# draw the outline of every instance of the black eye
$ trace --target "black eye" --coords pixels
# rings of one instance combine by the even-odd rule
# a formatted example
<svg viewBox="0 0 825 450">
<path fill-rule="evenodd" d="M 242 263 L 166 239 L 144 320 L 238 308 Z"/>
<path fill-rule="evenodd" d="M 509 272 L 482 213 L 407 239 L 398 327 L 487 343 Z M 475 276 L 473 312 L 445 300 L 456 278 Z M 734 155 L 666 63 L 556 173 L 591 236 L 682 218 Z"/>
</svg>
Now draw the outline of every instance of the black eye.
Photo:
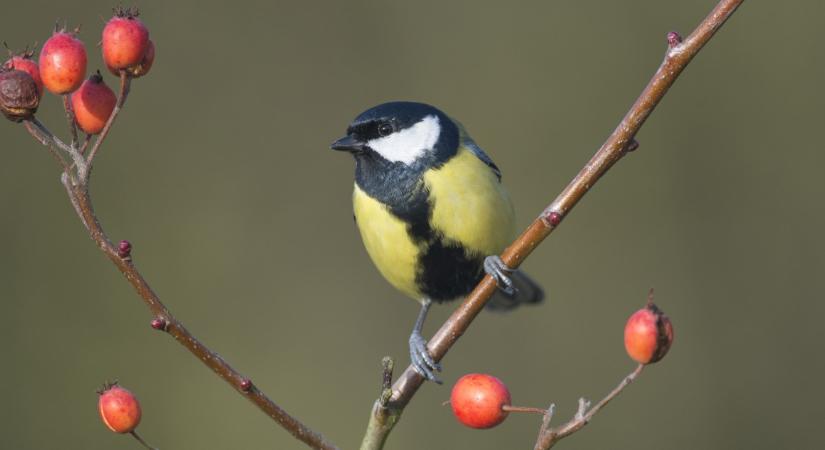
<svg viewBox="0 0 825 450">
<path fill-rule="evenodd" d="M 384 122 L 378 125 L 378 132 L 379 136 L 383 137 L 388 135 L 392 133 L 393 131 L 393 127 L 390 123 L 386 122 Z"/>
</svg>

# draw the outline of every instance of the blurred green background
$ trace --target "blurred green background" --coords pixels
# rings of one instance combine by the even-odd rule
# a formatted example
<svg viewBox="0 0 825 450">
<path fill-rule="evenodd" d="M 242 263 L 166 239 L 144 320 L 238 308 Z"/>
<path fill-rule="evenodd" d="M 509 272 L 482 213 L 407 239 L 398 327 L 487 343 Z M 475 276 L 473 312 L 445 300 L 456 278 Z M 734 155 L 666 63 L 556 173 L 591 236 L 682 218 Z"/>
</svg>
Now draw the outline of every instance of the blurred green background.
<svg viewBox="0 0 825 450">
<path fill-rule="evenodd" d="M 196 334 L 287 409 L 345 449 L 357 447 L 379 387 L 380 357 L 391 354 L 406 366 L 407 340 L 418 306 L 393 290 L 370 264 L 351 219 L 352 158 L 327 150 L 357 113 L 384 100 L 408 99 L 434 103 L 460 120 L 500 166 L 524 227 L 547 205 L 607 137 L 662 60 L 666 31 L 689 32 L 716 2 L 647 0 L 631 2 L 268 2 L 138 2 L 159 52 L 151 75 L 134 83 L 131 97 L 97 163 L 92 188 L 98 213 L 112 240 L 131 239 L 137 264 L 173 312 Z M 532 448 L 540 419 L 517 415 L 492 431 L 473 431 L 458 425 L 443 402 L 457 377 L 473 370 L 495 374 L 509 384 L 516 404 L 543 407 L 555 401 L 560 419 L 572 415 L 579 395 L 598 400 L 634 367 L 622 348 L 625 317 L 643 304 L 648 287 L 655 286 L 659 305 L 673 318 L 677 339 L 671 353 L 562 448 L 711 449 L 822 448 L 823 386 L 825 228 L 822 127 L 825 119 L 825 68 L 821 43 L 825 4 L 811 0 L 795 2 L 747 2 L 689 67 L 637 137 L 642 147 L 615 167 L 525 266 L 550 292 L 547 304 L 506 315 L 483 314 L 446 359 L 445 386 L 426 385 L 414 399 L 388 442 L 391 449 Z M 0 399 L 0 447 L 13 449 L 67 448 L 72 449 L 138 448 L 136 441 L 108 432 L 97 418 L 95 389 L 106 379 L 117 378 L 140 397 L 144 410 L 142 436 L 161 449 L 303 448 L 168 337 L 151 329 L 146 308 L 84 233 L 61 188 L 54 162 L 17 124 L 0 122 L 0 318 Z M 82 25 L 92 70 L 102 65 L 96 46 L 110 1 L 51 2 L 30 0 L 0 15 L 0 37 L 16 48 L 47 38 L 56 18 Z M 41 108 L 40 118 L 65 137 L 64 119 L 56 97 L 48 95 Z M 430 334 L 453 308 L 434 308 L 426 329 Z"/>
</svg>

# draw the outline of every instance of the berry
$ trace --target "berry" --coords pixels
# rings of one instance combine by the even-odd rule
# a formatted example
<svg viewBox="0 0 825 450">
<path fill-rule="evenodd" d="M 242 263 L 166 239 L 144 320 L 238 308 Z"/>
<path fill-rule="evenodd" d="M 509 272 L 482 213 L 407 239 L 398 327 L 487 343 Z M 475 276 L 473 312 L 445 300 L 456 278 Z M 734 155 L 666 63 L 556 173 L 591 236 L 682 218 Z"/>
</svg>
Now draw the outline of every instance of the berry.
<svg viewBox="0 0 825 450">
<path fill-rule="evenodd" d="M 89 135 L 98 134 L 102 131 L 114 108 L 117 100 L 114 93 L 103 81 L 102 76 L 98 72 L 83 83 L 81 87 L 71 95 L 72 106 L 75 116 L 76 122 L 83 131 Z"/>
<path fill-rule="evenodd" d="M 129 391 L 114 383 L 104 385 L 103 390 L 98 392 L 99 396 L 98 406 L 101 417 L 105 425 L 112 431 L 118 433 L 132 433 L 141 421 L 141 408 L 139 403 L 135 396 Z"/>
<path fill-rule="evenodd" d="M 105 64 L 111 70 L 129 69 L 142 63 L 149 46 L 149 31 L 138 18 L 138 12 L 136 8 L 116 8 L 114 17 L 109 20 L 102 31 L 102 51 Z"/>
<path fill-rule="evenodd" d="M 73 92 L 82 84 L 86 74 L 87 58 L 84 44 L 71 33 L 63 31 L 56 31 L 44 44 L 40 54 L 39 63 L 40 75 L 45 88 L 57 95 L 61 95 Z"/>
<path fill-rule="evenodd" d="M 3 64 L 4 68 L 23 71 L 29 74 L 37 85 L 38 96 L 42 97 L 43 89 L 43 83 L 41 78 L 38 64 L 32 58 L 33 54 L 31 51 L 27 51 L 13 56 Z"/>
<path fill-rule="evenodd" d="M 31 118 L 37 110 L 40 98 L 35 80 L 27 73 L 21 70 L 13 70 L 6 68 L 0 68 L 0 110 L 10 121 L 17 122 Z"/>
<path fill-rule="evenodd" d="M 138 78 L 147 74 L 151 68 L 153 64 L 155 56 L 155 46 L 152 40 L 149 40 L 147 49 L 143 59 L 140 63 L 124 70 L 134 78 Z M 106 66 L 110 72 L 117 77 L 120 77 L 120 71 L 111 67 Z"/>
<path fill-rule="evenodd" d="M 451 393 L 450 402 L 453 412 L 458 421 L 469 427 L 480 429 L 492 428 L 504 421 L 509 413 L 502 408 L 511 404 L 511 398 L 510 393 L 505 384 L 494 376 L 483 374 L 468 374 L 460 378 L 454 386 Z"/>
<path fill-rule="evenodd" d="M 655 363 L 664 357 L 673 343 L 674 335 L 671 320 L 650 300 L 647 305 L 630 316 L 626 324 L 624 332 L 624 340 L 626 351 L 632 359 L 642 364 Z"/>
</svg>

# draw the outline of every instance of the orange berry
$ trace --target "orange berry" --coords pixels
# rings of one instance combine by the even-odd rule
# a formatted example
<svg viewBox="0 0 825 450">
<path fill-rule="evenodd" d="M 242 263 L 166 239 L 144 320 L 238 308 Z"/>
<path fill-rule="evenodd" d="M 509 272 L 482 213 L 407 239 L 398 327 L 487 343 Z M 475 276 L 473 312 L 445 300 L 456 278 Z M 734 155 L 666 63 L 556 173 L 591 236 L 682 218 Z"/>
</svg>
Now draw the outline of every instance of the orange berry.
<svg viewBox="0 0 825 450">
<path fill-rule="evenodd" d="M 450 399 L 450 405 L 457 420 L 468 427 L 480 429 L 491 428 L 501 423 L 508 416 L 508 412 L 503 410 L 504 405 L 510 406 L 511 400 L 510 393 L 505 384 L 494 376 L 483 374 L 468 374 L 460 378 L 453 387 Z"/>
<path fill-rule="evenodd" d="M 84 45 L 74 34 L 61 31 L 57 31 L 45 42 L 40 52 L 39 63 L 40 76 L 46 89 L 57 95 L 63 95 L 74 91 L 82 84 L 86 73 L 87 57 Z"/>
<path fill-rule="evenodd" d="M 115 106 L 117 100 L 115 94 L 104 82 L 99 72 L 83 82 L 80 88 L 71 95 L 71 101 L 75 116 L 76 122 L 81 129 L 86 133 L 91 135 L 98 134 L 102 131 Z"/>
<path fill-rule="evenodd" d="M 653 303 L 649 302 L 645 307 L 635 312 L 627 321 L 624 332 L 624 340 L 626 351 L 632 359 L 642 364 L 654 363 L 662 359 L 671 347 L 674 338 L 673 327 L 669 318 Z"/>
<path fill-rule="evenodd" d="M 128 390 L 114 384 L 105 386 L 103 391 L 99 393 L 98 406 L 101 417 L 105 425 L 112 431 L 118 433 L 132 433 L 141 421 L 141 408 L 139 403 L 135 396 Z"/>
</svg>

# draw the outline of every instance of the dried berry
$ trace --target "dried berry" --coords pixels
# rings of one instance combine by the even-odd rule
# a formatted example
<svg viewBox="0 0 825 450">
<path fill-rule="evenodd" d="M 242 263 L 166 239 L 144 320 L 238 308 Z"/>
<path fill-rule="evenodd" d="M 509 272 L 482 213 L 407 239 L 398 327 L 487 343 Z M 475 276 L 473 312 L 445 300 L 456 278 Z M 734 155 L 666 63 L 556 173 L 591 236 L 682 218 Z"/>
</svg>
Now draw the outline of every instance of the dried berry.
<svg viewBox="0 0 825 450">
<path fill-rule="evenodd" d="M 450 405 L 457 420 L 468 427 L 480 429 L 491 428 L 501 423 L 508 416 L 508 412 L 503 409 L 504 406 L 509 406 L 511 402 L 510 392 L 504 383 L 494 376 L 483 374 L 468 374 L 460 378 L 453 387 L 450 399 Z"/>
<path fill-rule="evenodd" d="M 85 77 L 87 64 L 87 56 L 84 44 L 74 34 L 63 31 L 56 31 L 44 44 L 41 50 L 39 61 L 40 75 L 46 89 L 57 95 L 67 94 L 74 91 L 82 84 Z"/>
<path fill-rule="evenodd" d="M 40 98 L 35 80 L 26 72 L 19 70 L 0 69 L 0 111 L 10 120 L 14 122 L 20 122 L 26 119 L 30 119 L 37 110 Z"/>
<path fill-rule="evenodd" d="M 129 69 L 139 65 L 143 62 L 149 45 L 149 32 L 145 25 L 138 19 L 138 10 L 134 8 L 116 8 L 114 16 L 107 23 L 102 32 L 102 51 L 105 64 L 111 70 Z"/>
<path fill-rule="evenodd" d="M 88 80 L 84 81 L 80 88 L 72 94 L 71 100 L 76 122 L 81 129 L 86 133 L 91 135 L 98 134 L 102 131 L 114 108 L 117 100 L 114 93 L 103 81 L 102 77 L 99 72 L 90 77 Z"/>
<path fill-rule="evenodd" d="M 40 74 L 38 63 L 32 59 L 33 55 L 33 52 L 28 50 L 15 55 L 12 55 L 10 59 L 5 62 L 2 67 L 10 69 L 23 71 L 29 74 L 36 83 L 38 90 L 38 95 L 42 98 L 43 88 L 43 83 Z"/>
<path fill-rule="evenodd" d="M 635 312 L 627 321 L 624 333 L 624 340 L 626 351 L 632 359 L 642 364 L 654 363 L 662 359 L 671 347 L 674 338 L 673 327 L 670 319 L 650 300 L 645 307 Z"/>
<path fill-rule="evenodd" d="M 98 392 L 99 396 L 98 406 L 99 412 L 104 423 L 111 431 L 118 433 L 132 433 L 141 421 L 141 408 L 139 403 L 135 396 L 129 391 L 114 383 L 104 385 L 103 390 Z"/>
</svg>

